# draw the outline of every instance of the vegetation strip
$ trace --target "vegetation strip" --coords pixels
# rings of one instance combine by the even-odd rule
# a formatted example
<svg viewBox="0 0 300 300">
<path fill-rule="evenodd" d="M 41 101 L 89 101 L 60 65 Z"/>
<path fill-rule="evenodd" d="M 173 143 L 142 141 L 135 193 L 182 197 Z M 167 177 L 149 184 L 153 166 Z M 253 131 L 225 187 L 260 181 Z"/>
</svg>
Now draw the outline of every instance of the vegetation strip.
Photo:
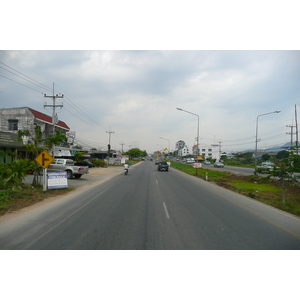
<svg viewBox="0 0 300 300">
<path fill-rule="evenodd" d="M 268 177 L 261 177 L 257 175 L 238 175 L 224 171 L 219 171 L 201 168 L 197 170 L 197 175 L 194 167 L 192 166 L 177 162 L 172 162 L 171 167 L 178 170 L 201 179 L 206 179 L 206 174 L 208 171 L 208 181 L 214 182 L 218 185 L 267 204 L 295 215 L 300 216 L 300 185 L 298 181 L 285 180 L 284 190 L 283 190 L 281 181 L 276 178 Z M 284 194 L 284 203 L 282 200 Z"/>
</svg>

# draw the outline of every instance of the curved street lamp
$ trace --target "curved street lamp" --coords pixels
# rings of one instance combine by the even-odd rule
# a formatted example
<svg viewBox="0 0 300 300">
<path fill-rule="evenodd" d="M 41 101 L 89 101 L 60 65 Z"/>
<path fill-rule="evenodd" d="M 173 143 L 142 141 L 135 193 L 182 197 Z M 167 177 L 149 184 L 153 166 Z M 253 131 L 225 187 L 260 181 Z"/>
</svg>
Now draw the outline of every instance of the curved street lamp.
<svg viewBox="0 0 300 300">
<path fill-rule="evenodd" d="M 190 114 L 197 116 L 198 120 L 197 131 L 197 142 L 196 155 L 197 160 L 196 158 L 196 160 L 198 163 L 199 147 L 199 115 L 196 114 L 182 109 L 180 108 L 175 108 L 178 110 L 183 111 Z"/>
<path fill-rule="evenodd" d="M 262 116 L 275 113 L 280 113 L 281 111 L 279 110 L 277 111 L 276 111 L 268 113 L 262 114 L 257 116 L 256 125 L 256 137 L 255 152 L 255 173 L 256 175 L 257 163 L 257 151 L 258 135 L 258 119 L 261 115 Z"/>
</svg>

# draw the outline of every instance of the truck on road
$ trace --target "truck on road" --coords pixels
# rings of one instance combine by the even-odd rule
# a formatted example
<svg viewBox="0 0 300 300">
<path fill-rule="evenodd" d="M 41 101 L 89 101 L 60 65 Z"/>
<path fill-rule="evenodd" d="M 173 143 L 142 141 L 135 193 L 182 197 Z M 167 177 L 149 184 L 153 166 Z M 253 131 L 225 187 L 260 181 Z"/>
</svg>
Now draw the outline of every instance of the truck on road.
<svg viewBox="0 0 300 300">
<path fill-rule="evenodd" d="M 89 172 L 89 167 L 87 166 L 76 166 L 74 165 L 74 161 L 71 159 L 55 159 L 48 167 L 48 172 L 67 172 L 67 178 L 69 179 L 74 178 L 72 177 L 79 179 L 82 175 L 90 173 Z"/>
</svg>

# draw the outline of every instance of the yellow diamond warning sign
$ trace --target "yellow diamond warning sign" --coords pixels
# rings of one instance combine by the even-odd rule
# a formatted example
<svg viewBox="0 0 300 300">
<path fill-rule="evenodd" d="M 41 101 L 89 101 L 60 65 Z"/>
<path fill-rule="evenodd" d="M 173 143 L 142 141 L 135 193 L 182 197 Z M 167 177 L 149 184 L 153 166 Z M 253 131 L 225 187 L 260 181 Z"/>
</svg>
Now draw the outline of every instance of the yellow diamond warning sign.
<svg viewBox="0 0 300 300">
<path fill-rule="evenodd" d="M 46 168 L 53 162 L 54 158 L 45 150 L 43 150 L 34 160 L 43 168 L 45 169 Z"/>
</svg>

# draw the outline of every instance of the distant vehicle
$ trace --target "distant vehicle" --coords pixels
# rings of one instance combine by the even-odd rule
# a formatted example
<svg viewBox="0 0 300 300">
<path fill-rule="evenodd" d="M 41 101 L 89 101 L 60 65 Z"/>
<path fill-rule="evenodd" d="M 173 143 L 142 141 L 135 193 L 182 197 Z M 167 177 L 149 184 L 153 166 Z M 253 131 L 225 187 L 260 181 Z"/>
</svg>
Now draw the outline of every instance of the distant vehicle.
<svg viewBox="0 0 300 300">
<path fill-rule="evenodd" d="M 216 162 L 215 164 L 214 162 L 214 167 L 224 168 L 224 164 L 220 162 Z"/>
<path fill-rule="evenodd" d="M 208 161 L 204 161 L 203 164 L 208 165 L 212 164 Z"/>
<path fill-rule="evenodd" d="M 155 161 L 155 165 L 159 165 L 160 162 L 157 160 Z"/>
<path fill-rule="evenodd" d="M 191 164 L 195 163 L 195 162 L 194 158 L 187 158 L 186 161 L 187 164 Z"/>
<path fill-rule="evenodd" d="M 90 168 L 95 166 L 90 162 L 88 161 L 81 161 L 79 162 L 74 163 L 74 165 L 79 166 L 88 166 Z"/>
<path fill-rule="evenodd" d="M 162 171 L 163 170 L 168 171 L 169 166 L 167 162 L 160 162 L 158 165 L 158 171 Z"/>
<path fill-rule="evenodd" d="M 268 162 L 264 162 L 261 164 L 262 165 L 258 167 L 258 171 L 262 173 L 270 173 L 270 170 L 271 172 L 274 168 L 275 167 L 276 169 L 276 165 L 274 163 Z"/>
</svg>

